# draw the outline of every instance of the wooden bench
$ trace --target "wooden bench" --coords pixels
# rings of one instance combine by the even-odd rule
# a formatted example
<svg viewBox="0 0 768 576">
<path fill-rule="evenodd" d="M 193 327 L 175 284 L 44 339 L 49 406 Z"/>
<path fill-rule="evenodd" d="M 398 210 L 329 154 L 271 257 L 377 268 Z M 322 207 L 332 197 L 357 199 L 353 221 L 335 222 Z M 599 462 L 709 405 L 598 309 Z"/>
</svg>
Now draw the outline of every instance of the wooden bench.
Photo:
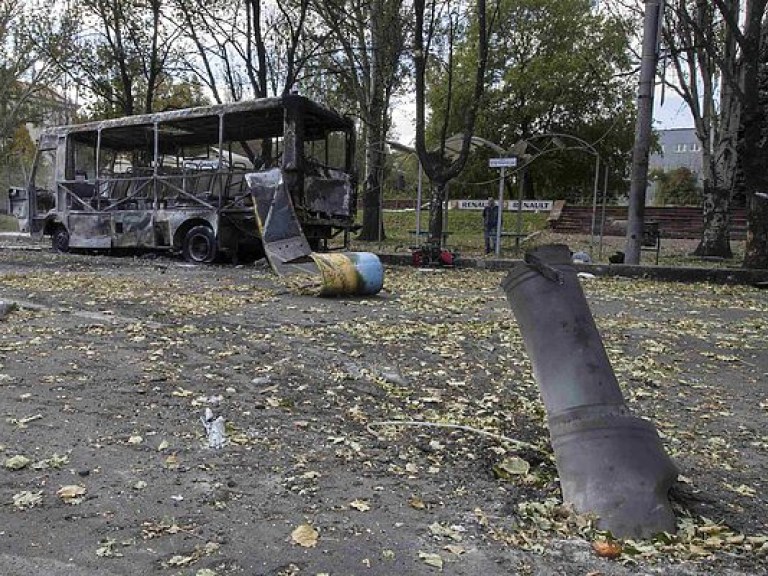
<svg viewBox="0 0 768 576">
<path fill-rule="evenodd" d="M 502 231 L 500 235 L 502 239 L 505 238 L 514 238 L 515 244 L 515 249 L 518 250 L 522 241 L 530 235 L 528 233 L 524 233 L 508 232 Z"/>
</svg>

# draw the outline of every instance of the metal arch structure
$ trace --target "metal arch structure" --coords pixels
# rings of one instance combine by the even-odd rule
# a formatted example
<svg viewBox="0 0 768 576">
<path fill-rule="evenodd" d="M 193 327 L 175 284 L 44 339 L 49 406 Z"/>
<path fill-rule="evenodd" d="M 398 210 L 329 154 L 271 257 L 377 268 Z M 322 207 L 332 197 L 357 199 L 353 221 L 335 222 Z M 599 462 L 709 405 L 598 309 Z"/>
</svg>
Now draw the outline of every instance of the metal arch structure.
<svg viewBox="0 0 768 576">
<path fill-rule="evenodd" d="M 519 146 L 523 150 L 520 154 L 522 157 L 526 146 L 532 140 L 536 139 L 549 138 L 550 142 L 554 144 L 554 148 L 546 147 L 542 150 L 537 147 L 537 155 L 562 150 L 583 150 L 595 156 L 594 181 L 593 187 L 592 214 L 590 233 L 590 252 L 594 251 L 594 239 L 597 216 L 597 207 L 601 158 L 599 152 L 595 149 L 594 145 L 579 137 L 568 133 L 557 133 L 534 135 L 518 142 L 513 146 L 513 150 Z M 569 139 L 579 143 L 579 146 L 573 147 L 568 147 L 562 144 L 562 139 Z M 603 200 L 605 200 L 606 191 L 604 188 L 603 195 Z"/>
</svg>

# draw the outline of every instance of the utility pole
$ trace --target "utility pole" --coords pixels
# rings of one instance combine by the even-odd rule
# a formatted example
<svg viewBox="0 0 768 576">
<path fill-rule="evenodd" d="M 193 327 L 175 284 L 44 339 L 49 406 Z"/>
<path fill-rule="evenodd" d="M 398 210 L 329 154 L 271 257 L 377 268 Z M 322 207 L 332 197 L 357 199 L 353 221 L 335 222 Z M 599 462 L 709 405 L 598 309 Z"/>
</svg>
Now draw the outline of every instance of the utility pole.
<svg viewBox="0 0 768 576">
<path fill-rule="evenodd" d="M 637 118 L 633 154 L 627 231 L 625 249 L 625 264 L 639 264 L 643 235 L 645 201 L 648 178 L 649 155 L 651 138 L 653 103 L 656 70 L 658 58 L 658 39 L 663 10 L 663 0 L 645 0 L 644 29 L 639 87 L 638 91 Z"/>
</svg>

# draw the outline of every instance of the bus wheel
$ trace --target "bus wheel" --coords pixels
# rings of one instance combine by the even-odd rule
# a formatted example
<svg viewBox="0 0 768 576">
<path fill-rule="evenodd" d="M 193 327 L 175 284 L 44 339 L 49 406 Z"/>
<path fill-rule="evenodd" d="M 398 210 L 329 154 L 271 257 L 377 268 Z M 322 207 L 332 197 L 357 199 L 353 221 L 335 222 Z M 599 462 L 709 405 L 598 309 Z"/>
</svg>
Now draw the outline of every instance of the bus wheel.
<svg viewBox="0 0 768 576">
<path fill-rule="evenodd" d="M 199 263 L 210 263 L 214 261 L 218 252 L 216 239 L 212 229 L 203 225 L 192 227 L 184 237 L 182 249 L 183 256 L 188 262 Z"/>
<path fill-rule="evenodd" d="M 51 235 L 52 247 L 56 252 L 64 253 L 69 251 L 70 247 L 70 234 L 64 226 L 57 226 Z"/>
</svg>

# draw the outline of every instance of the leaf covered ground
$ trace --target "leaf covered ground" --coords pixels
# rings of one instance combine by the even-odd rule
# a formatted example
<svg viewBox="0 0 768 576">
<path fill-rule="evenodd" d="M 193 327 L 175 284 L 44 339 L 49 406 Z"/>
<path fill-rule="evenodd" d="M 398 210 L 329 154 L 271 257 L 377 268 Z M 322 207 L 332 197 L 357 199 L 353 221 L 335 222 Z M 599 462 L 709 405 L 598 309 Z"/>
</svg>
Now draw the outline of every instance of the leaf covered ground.
<svg viewBox="0 0 768 576">
<path fill-rule="evenodd" d="M 387 269 L 384 293 L 373 299 L 320 299 L 299 294 L 261 267 L 189 267 L 178 261 L 0 249 L 0 299 L 19 303 L 0 323 L 0 566 L 36 566 L 41 574 L 295 575 L 484 574 L 759 574 L 768 571 L 768 506 L 765 473 L 768 456 L 768 292 L 754 288 L 609 279 L 586 280 L 584 288 L 631 410 L 654 421 L 682 473 L 671 493 L 679 521 L 677 533 L 646 541 L 616 541 L 595 529 L 593 521 L 562 506 L 543 410 L 517 326 L 499 287 L 503 273 L 460 270 L 426 273 L 406 268 Z M 219 450 L 208 448 L 206 410 L 224 421 L 227 444 Z"/>
</svg>

